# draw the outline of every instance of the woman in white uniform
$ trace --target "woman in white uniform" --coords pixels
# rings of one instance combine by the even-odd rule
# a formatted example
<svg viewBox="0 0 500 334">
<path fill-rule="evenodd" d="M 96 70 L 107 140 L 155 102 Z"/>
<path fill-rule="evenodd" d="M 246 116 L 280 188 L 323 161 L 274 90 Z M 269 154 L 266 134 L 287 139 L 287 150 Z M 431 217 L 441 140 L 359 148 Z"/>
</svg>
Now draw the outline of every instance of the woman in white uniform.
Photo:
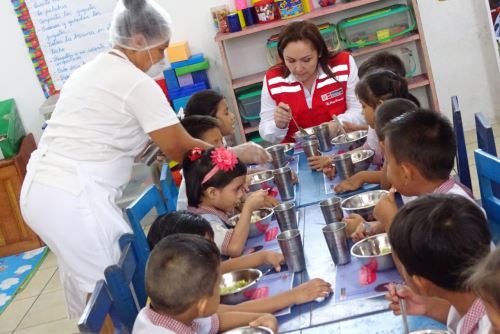
<svg viewBox="0 0 500 334">
<path fill-rule="evenodd" d="M 192 138 L 183 129 L 160 88 L 146 72 L 154 70 L 163 58 L 170 39 L 170 26 L 168 14 L 150 0 L 123 0 L 118 3 L 114 11 L 110 32 L 113 49 L 100 55 L 74 72 L 64 85 L 59 101 L 36 150 L 32 155 L 28 165 L 28 172 L 22 187 L 20 203 L 23 216 L 28 225 L 35 231 L 57 256 L 61 278 L 65 290 L 68 309 L 71 317 L 79 317 L 83 311 L 87 297 L 93 290 L 96 281 L 102 278 L 106 267 L 118 261 L 120 254 L 118 239 L 123 233 L 132 232 L 115 202 L 121 195 L 121 189 L 130 179 L 134 157 L 138 154 L 150 137 L 170 158 L 180 161 L 187 150 L 195 146 L 207 147 L 206 143 Z"/>
</svg>

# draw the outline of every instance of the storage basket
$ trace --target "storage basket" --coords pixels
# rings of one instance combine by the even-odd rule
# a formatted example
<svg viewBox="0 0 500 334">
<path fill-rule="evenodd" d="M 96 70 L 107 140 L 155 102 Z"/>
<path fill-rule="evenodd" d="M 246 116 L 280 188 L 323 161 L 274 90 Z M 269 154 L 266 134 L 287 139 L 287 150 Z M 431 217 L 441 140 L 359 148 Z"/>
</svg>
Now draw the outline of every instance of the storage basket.
<svg viewBox="0 0 500 334">
<path fill-rule="evenodd" d="M 256 84 L 244 89 L 237 92 L 236 97 L 237 97 L 240 114 L 244 121 L 253 125 L 258 123 L 260 119 L 261 99 L 262 84 Z"/>
<path fill-rule="evenodd" d="M 414 30 L 416 25 L 414 15 L 410 7 L 405 5 L 395 5 L 384 8 L 361 15 L 345 19 L 338 23 L 338 34 L 343 43 L 346 48 L 361 48 L 367 46 L 391 41 L 391 40 L 407 34 Z"/>
<path fill-rule="evenodd" d="M 16 105 L 14 99 L 8 99 L 10 100 L 0 101 L 0 159 L 6 158 L 7 159 L 12 157 L 17 154 L 22 138 L 26 135 L 20 118 L 18 114 Z"/>
</svg>

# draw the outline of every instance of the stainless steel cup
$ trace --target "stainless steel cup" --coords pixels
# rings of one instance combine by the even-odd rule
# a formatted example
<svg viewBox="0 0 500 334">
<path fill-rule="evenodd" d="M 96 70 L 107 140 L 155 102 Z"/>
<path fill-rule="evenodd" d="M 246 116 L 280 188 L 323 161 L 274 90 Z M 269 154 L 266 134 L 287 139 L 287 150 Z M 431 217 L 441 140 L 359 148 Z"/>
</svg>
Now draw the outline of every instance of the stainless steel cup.
<svg viewBox="0 0 500 334">
<path fill-rule="evenodd" d="M 345 154 L 335 155 L 333 158 L 333 162 L 335 166 L 336 170 L 336 174 L 337 174 L 340 180 L 344 180 L 348 178 L 353 175 L 354 175 L 354 166 L 352 162 L 351 155 L 350 153 L 343 153 Z"/>
<path fill-rule="evenodd" d="M 341 265 L 349 263 L 351 259 L 351 257 L 347 242 L 347 238 L 345 230 L 347 224 L 338 222 L 326 225 L 322 230 L 328 247 L 333 261 L 337 265 Z"/>
<path fill-rule="evenodd" d="M 280 233 L 277 237 L 281 250 L 287 264 L 289 271 L 294 272 L 302 272 L 305 268 L 305 261 L 304 254 L 300 232 L 297 228 Z"/>
<path fill-rule="evenodd" d="M 293 199 L 295 195 L 294 192 L 294 188 L 292 180 L 292 172 L 290 167 L 283 167 L 273 171 L 274 179 L 280 194 L 281 200 L 286 201 Z"/>
<path fill-rule="evenodd" d="M 275 215 L 281 232 L 289 230 L 298 229 L 298 225 L 296 216 L 295 203 L 290 201 L 291 202 L 285 202 L 278 205 L 274 208 Z"/>
<path fill-rule="evenodd" d="M 343 215 L 341 204 L 342 199 L 339 197 L 334 197 L 324 200 L 319 203 L 323 216 L 327 225 L 334 222 L 338 222 L 342 221 Z"/>
<path fill-rule="evenodd" d="M 313 127 L 313 129 L 316 135 L 317 139 L 319 143 L 319 147 L 322 152 L 326 152 L 330 150 L 332 147 L 329 129 L 328 123 L 324 123 L 320 125 Z"/>
<path fill-rule="evenodd" d="M 277 169 L 285 166 L 287 162 L 286 156 L 284 151 L 286 146 L 282 145 L 276 145 L 271 147 L 270 146 L 267 150 L 267 151 L 271 156 L 271 162 L 275 170 L 276 169 Z"/>
<path fill-rule="evenodd" d="M 307 140 L 302 143 L 302 146 L 304 151 L 307 158 L 314 156 L 320 156 L 321 154 L 319 150 L 319 141 L 315 139 L 313 140 Z"/>
</svg>

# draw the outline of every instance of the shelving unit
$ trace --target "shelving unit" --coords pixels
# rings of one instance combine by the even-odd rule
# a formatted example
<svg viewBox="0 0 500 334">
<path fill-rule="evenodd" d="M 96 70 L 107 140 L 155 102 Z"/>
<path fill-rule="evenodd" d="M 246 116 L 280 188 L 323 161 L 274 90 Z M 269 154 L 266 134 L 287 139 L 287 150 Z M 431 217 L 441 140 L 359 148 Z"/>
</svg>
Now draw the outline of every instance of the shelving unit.
<svg viewBox="0 0 500 334">
<path fill-rule="evenodd" d="M 346 3 L 339 3 L 332 6 L 316 9 L 297 18 L 299 20 L 316 20 L 321 19 L 325 21 L 336 23 L 339 21 L 331 15 L 353 16 L 360 11 L 365 12 L 373 10 L 375 6 L 387 6 L 398 3 L 405 3 L 413 8 L 417 25 L 413 33 L 388 42 L 358 49 L 351 51 L 352 56 L 356 58 L 399 46 L 415 45 L 417 51 L 421 72 L 408 79 L 410 89 L 425 88 L 425 93 L 429 106 L 439 111 L 436 92 L 421 23 L 417 0 L 358 0 Z M 264 55 L 266 46 L 256 42 L 256 38 L 266 39 L 277 32 L 278 28 L 287 24 L 292 20 L 280 20 L 265 24 L 257 24 L 234 33 L 219 33 L 214 37 L 218 45 L 226 78 L 230 87 L 229 94 L 226 98 L 230 107 L 235 113 L 238 125 L 237 142 L 247 141 L 246 136 L 258 131 L 258 126 L 244 126 L 240 115 L 236 98 L 235 90 L 263 81 L 267 68 L 258 68 L 255 72 L 242 75 L 235 74 L 235 67 L 240 65 L 240 60 L 231 62 L 230 56 L 232 51 L 239 47 L 253 47 L 261 50 Z M 253 68 L 251 63 L 243 65 L 246 69 Z"/>
</svg>

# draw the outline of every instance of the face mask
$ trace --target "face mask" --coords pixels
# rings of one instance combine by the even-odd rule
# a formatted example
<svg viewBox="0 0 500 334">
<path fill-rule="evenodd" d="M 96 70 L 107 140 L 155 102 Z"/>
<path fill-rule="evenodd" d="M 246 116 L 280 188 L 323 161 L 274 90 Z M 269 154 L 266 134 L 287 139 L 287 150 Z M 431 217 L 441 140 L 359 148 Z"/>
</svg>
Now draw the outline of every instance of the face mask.
<svg viewBox="0 0 500 334">
<path fill-rule="evenodd" d="M 163 59 L 156 63 L 153 63 L 153 61 L 150 53 L 148 49 L 147 51 L 151 61 L 151 67 L 145 73 L 154 79 L 158 78 L 162 76 L 163 72 L 167 67 L 167 63 L 165 59 Z"/>
</svg>

